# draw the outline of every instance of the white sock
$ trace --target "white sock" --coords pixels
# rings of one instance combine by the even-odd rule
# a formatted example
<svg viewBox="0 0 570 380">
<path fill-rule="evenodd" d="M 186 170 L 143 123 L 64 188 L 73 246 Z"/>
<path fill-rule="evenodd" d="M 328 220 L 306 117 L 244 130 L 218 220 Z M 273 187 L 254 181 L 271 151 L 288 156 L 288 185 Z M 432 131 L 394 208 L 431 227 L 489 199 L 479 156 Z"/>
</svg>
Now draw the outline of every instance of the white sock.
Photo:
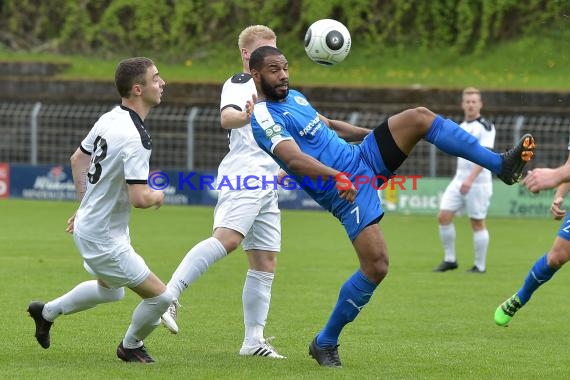
<svg viewBox="0 0 570 380">
<path fill-rule="evenodd" d="M 208 267 L 227 255 L 225 248 L 218 239 L 211 237 L 196 244 L 185 256 L 173 274 L 167 285 L 167 287 L 177 300 L 183 291 L 206 271 Z"/>
<path fill-rule="evenodd" d="M 248 269 L 242 295 L 245 331 L 244 344 L 249 346 L 257 344 L 264 338 L 263 333 L 269 310 L 270 304 L 272 283 L 274 278 L 274 273 L 259 271 Z"/>
<path fill-rule="evenodd" d="M 140 347 L 143 345 L 143 341 L 160 323 L 160 318 L 174 300 L 175 299 L 168 289 L 158 296 L 151 298 L 143 299 L 134 310 L 132 316 L 132 320 L 123 340 L 123 346 L 128 349 L 132 349 Z"/>
<path fill-rule="evenodd" d="M 473 237 L 475 256 L 475 264 L 479 270 L 484 271 L 486 268 L 486 259 L 489 242 L 490 238 L 489 239 L 489 234 L 487 229 L 474 232 Z"/>
<path fill-rule="evenodd" d="M 96 280 L 91 280 L 79 284 L 67 293 L 45 304 L 42 314 L 45 319 L 49 321 L 53 321 L 62 314 L 71 314 L 92 308 L 99 304 L 117 301 L 123 298 L 125 293 L 123 288 L 113 289 L 107 288 L 100 286 Z"/>
<path fill-rule="evenodd" d="M 444 261 L 451 262 L 456 262 L 455 244 L 456 234 L 455 228 L 453 223 L 446 225 L 439 225 L 439 231 L 440 239 L 442 243 L 444 251 Z"/>
</svg>

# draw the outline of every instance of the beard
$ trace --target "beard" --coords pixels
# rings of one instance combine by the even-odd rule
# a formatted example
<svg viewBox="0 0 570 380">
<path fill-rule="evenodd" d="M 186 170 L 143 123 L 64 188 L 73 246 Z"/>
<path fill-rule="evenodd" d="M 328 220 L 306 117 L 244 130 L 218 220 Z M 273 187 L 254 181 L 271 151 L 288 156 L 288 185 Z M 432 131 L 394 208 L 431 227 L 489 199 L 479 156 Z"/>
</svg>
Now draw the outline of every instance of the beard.
<svg viewBox="0 0 570 380">
<path fill-rule="evenodd" d="M 281 101 L 285 99 L 287 97 L 289 89 L 283 92 L 277 92 L 274 87 L 273 87 L 267 82 L 262 78 L 261 81 L 261 87 L 263 92 L 268 100 L 277 101 Z"/>
</svg>

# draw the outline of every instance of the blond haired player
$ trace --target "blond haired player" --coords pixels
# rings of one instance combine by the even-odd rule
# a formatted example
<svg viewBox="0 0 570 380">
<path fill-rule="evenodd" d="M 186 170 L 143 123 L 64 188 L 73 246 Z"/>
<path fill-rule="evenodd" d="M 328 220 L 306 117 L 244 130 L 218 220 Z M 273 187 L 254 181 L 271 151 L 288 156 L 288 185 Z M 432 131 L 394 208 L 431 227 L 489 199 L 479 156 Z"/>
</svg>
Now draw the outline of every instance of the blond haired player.
<svg viewBox="0 0 570 380">
<path fill-rule="evenodd" d="M 214 214 L 213 233 L 211 237 L 196 244 L 186 255 L 168 283 L 168 288 L 177 297 L 212 265 L 237 248 L 241 244 L 247 255 L 249 264 L 242 294 L 245 332 L 240 355 L 285 358 L 272 347 L 264 336 L 264 329 L 269 309 L 277 256 L 281 241 L 280 212 L 277 201 L 277 191 L 271 186 L 264 186 L 261 179 L 270 179 L 277 175 L 279 167 L 256 143 L 251 132 L 250 117 L 246 110 L 246 102 L 256 94 L 256 88 L 249 72 L 249 56 L 256 48 L 267 45 L 276 46 L 276 35 L 269 27 L 261 25 L 254 25 L 246 28 L 239 34 L 238 43 L 243 65 L 243 71 L 227 79 L 223 86 L 220 106 L 221 126 L 229 132 L 229 151 L 220 164 L 218 170 L 218 181 L 229 181 L 232 186 L 221 186 Z M 177 304 L 173 304 L 162 319 L 166 327 L 174 333 L 179 332 L 176 322 Z M 245 189 L 241 180 L 249 175 L 259 178 L 258 182 L 249 180 Z"/>
</svg>

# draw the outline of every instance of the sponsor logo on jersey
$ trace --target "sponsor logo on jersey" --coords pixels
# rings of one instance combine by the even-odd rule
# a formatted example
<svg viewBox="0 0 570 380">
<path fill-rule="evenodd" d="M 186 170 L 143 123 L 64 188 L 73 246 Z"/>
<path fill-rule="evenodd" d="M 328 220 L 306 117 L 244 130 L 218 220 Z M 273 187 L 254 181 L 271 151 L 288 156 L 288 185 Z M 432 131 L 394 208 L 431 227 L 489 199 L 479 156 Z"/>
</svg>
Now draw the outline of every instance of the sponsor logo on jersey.
<svg viewBox="0 0 570 380">
<path fill-rule="evenodd" d="M 304 136 L 309 134 L 313 137 L 319 129 L 320 129 L 322 125 L 320 122 L 321 121 L 318 115 L 308 123 L 299 133 L 300 136 Z"/>
<path fill-rule="evenodd" d="M 264 131 L 267 138 L 271 139 L 276 136 L 281 135 L 282 129 L 281 125 L 275 124 L 270 127 L 266 128 Z"/>
</svg>

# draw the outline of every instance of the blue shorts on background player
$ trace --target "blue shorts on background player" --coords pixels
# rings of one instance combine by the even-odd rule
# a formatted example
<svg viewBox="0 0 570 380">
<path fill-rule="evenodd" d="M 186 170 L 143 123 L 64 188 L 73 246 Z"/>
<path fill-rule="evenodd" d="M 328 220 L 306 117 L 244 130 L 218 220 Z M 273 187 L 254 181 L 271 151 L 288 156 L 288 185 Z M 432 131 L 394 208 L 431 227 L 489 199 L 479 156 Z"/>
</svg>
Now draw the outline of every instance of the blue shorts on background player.
<svg viewBox="0 0 570 380">
<path fill-rule="evenodd" d="M 356 318 L 388 271 L 388 255 L 385 240 L 377 225 L 384 213 L 374 185 L 362 186 L 357 190 L 354 185 L 356 176 L 365 176 L 369 178 L 379 175 L 389 178 L 404 161 L 418 142 L 423 138 L 448 154 L 465 158 L 490 170 L 510 186 L 520 178 L 525 163 L 533 157 L 534 141 L 531 135 L 525 135 L 515 147 L 503 154 L 493 152 L 481 146 L 476 139 L 450 120 L 445 119 L 422 107 L 407 110 L 391 117 L 372 130 L 357 127 L 342 121 L 328 119 L 317 112 L 302 93 L 289 89 L 288 63 L 284 55 L 276 48 L 266 46 L 255 49 L 250 58 L 250 70 L 257 88 L 258 100 L 245 106 L 251 115 L 252 130 L 257 143 L 292 177 L 334 177 L 337 183 L 336 187 L 305 189 L 311 197 L 341 221 L 357 253 L 360 267 L 341 287 L 337 303 L 324 327 L 318 333 L 309 346 L 309 354 L 323 367 L 341 367 L 337 346 L 340 333 L 347 324 Z M 349 144 L 360 140 L 360 144 Z"/>
</svg>

